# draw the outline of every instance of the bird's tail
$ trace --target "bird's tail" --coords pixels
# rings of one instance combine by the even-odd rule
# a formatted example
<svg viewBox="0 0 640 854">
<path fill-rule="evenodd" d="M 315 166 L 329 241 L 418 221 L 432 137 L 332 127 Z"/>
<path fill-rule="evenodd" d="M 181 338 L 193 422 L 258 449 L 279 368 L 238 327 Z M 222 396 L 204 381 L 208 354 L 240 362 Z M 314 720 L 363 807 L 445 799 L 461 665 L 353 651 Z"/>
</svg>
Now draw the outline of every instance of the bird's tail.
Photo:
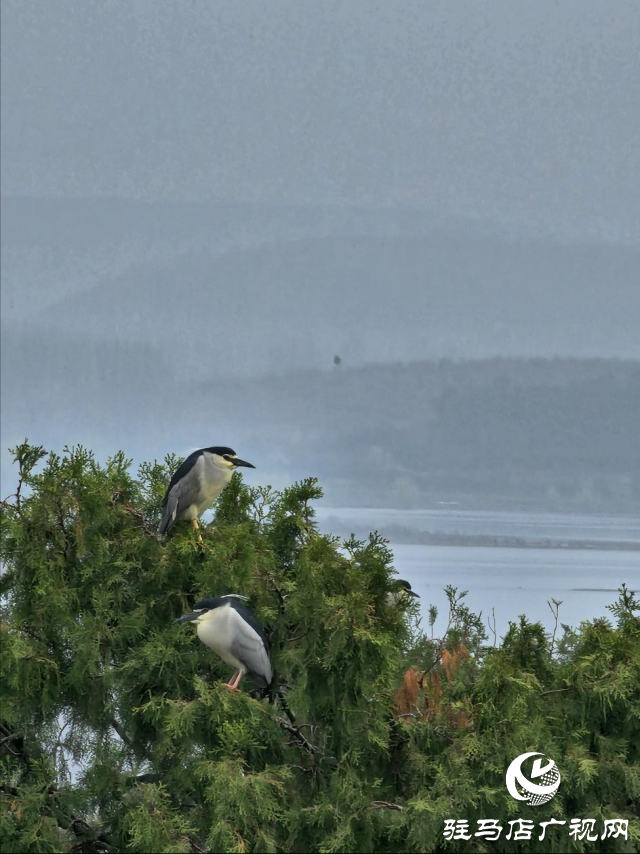
<svg viewBox="0 0 640 854">
<path fill-rule="evenodd" d="M 287 707 L 282 685 L 280 685 L 279 679 L 274 670 L 271 681 L 269 684 L 263 678 L 259 680 L 262 683 L 260 688 L 255 693 L 255 699 L 268 699 L 269 704 L 275 704 L 279 699 L 288 716 L 290 714 Z"/>
<path fill-rule="evenodd" d="M 178 503 L 176 499 L 172 499 L 170 495 L 164 507 L 162 517 L 158 529 L 158 535 L 161 536 L 167 533 L 169 533 L 176 521 L 177 505 Z"/>
</svg>

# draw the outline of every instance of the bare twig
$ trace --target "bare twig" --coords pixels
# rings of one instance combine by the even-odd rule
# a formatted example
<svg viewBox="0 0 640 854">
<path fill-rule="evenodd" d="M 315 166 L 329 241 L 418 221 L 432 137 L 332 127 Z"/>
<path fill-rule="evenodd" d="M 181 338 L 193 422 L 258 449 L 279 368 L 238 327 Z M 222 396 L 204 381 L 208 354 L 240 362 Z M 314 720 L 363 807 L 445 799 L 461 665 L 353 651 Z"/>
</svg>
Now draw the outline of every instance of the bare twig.
<svg viewBox="0 0 640 854">
<path fill-rule="evenodd" d="M 435 727 L 434 732 L 440 737 L 452 744 L 454 743 L 454 739 L 446 733 L 444 731 L 441 727 Z"/>
<path fill-rule="evenodd" d="M 3 736 L 0 742 L 8 752 L 26 762 L 27 760 L 27 752 L 24 746 L 24 738 L 22 734 L 13 732 L 9 726 L 3 722 L 0 725 L 0 732 Z M 12 741 L 15 742 L 12 748 L 11 743 Z"/>
<path fill-rule="evenodd" d="M 280 717 L 276 717 L 276 721 L 283 730 L 293 735 L 299 745 L 312 754 L 322 754 L 322 750 L 320 748 L 313 744 L 305 737 L 300 728 L 289 723 L 285 719 Z"/>
<path fill-rule="evenodd" d="M 405 808 L 403 806 L 391 802 L 379 801 L 374 801 L 368 808 L 368 810 L 389 809 L 389 810 L 402 812 Z"/>
<path fill-rule="evenodd" d="M 143 529 L 147 535 L 155 539 L 157 533 L 150 524 L 142 512 L 128 502 L 122 505 L 124 510 L 133 518 L 136 520 Z"/>
<path fill-rule="evenodd" d="M 19 471 L 19 479 L 15 495 L 16 501 L 15 505 L 18 513 L 20 513 L 21 509 L 21 491 L 24 479 L 24 475 L 22 465 L 20 462 Z"/>
<path fill-rule="evenodd" d="M 276 583 L 272 574 L 265 567 L 261 567 L 258 572 L 258 574 L 265 577 L 278 599 L 280 613 L 285 614 L 285 595 Z"/>
<path fill-rule="evenodd" d="M 550 691 L 541 692 L 539 696 L 546 696 L 552 694 L 578 690 L 576 686 L 568 686 L 568 687 L 556 689 L 548 690 Z"/>
<path fill-rule="evenodd" d="M 111 726 L 120 738 L 121 740 L 128 748 L 133 749 L 133 745 L 127 734 L 124 730 L 120 723 L 117 721 L 115 717 L 112 717 L 110 721 Z"/>
<path fill-rule="evenodd" d="M 551 611 L 555 621 L 551 645 L 549 653 L 550 657 L 553 655 L 558 625 L 559 613 L 559 608 L 562 603 L 562 600 L 556 600 L 552 597 L 547 603 Z"/>
<path fill-rule="evenodd" d="M 66 729 L 71 725 L 71 721 L 67 720 L 59 730 L 58 736 L 56 741 L 53 747 L 53 759 L 54 767 L 58 768 L 58 752 L 59 748 L 65 751 L 66 747 L 66 742 L 62 741 L 62 737 Z"/>
<path fill-rule="evenodd" d="M 69 538 L 67 529 L 64 518 L 64 512 L 61 501 L 58 500 L 57 505 L 58 526 L 63 536 L 63 550 L 64 558 L 67 559 L 69 555 Z"/>
<path fill-rule="evenodd" d="M 288 642 L 291 643 L 295 642 L 304 638 L 308 636 L 309 632 L 310 631 L 306 631 L 302 633 L 288 638 Z"/>
<path fill-rule="evenodd" d="M 156 783 L 161 782 L 163 776 L 159 773 L 153 772 L 147 772 L 139 775 L 128 778 L 128 781 L 133 783 L 140 784 L 152 784 Z"/>
<path fill-rule="evenodd" d="M 490 618 L 487 618 L 487 624 L 490 631 L 493 635 L 494 640 L 493 643 L 494 647 L 497 646 L 496 618 L 495 617 L 495 608 L 496 607 L 492 608 L 492 612 L 493 624 Z"/>
<path fill-rule="evenodd" d="M 295 726 L 296 722 L 295 717 L 291 711 L 287 702 L 286 697 L 281 686 L 278 691 L 277 695 L 280 701 L 282 708 L 289 719 L 290 723 Z M 308 726 L 305 724 L 301 724 L 300 729 L 304 726 Z"/>
<path fill-rule="evenodd" d="M 440 662 L 446 648 L 446 642 L 449 631 L 453 623 L 453 608 L 450 607 L 447 626 L 443 635 L 439 642 L 439 646 L 438 651 L 431 665 L 423 671 L 419 681 L 420 687 L 424 689 L 424 679 L 428 673 L 436 667 Z"/>
</svg>

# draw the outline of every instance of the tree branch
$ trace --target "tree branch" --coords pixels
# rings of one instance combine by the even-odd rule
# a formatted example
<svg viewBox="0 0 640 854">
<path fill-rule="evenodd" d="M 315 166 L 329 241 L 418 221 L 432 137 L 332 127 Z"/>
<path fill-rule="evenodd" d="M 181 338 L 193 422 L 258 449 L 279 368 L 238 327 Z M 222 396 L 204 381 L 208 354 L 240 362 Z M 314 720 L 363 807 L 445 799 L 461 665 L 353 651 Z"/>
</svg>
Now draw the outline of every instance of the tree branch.
<svg viewBox="0 0 640 854">
<path fill-rule="evenodd" d="M 578 690 L 577 686 L 568 686 L 568 687 L 556 689 L 548 690 L 550 691 L 541 692 L 539 696 L 546 696 L 552 694 L 570 691 Z"/>
<path fill-rule="evenodd" d="M 22 734 L 13 732 L 9 726 L 2 721 L 0 724 L 0 732 L 3 736 L 0 742 L 12 755 L 21 759 L 26 763 L 27 761 L 27 752 L 24 746 L 24 738 Z M 12 741 L 16 742 L 12 748 L 11 743 Z M 14 751 L 13 747 L 17 748 Z"/>
<path fill-rule="evenodd" d="M 403 806 L 391 802 L 381 801 L 375 801 L 367 807 L 367 811 L 382 809 L 387 809 L 401 812 L 405 809 Z"/>
<path fill-rule="evenodd" d="M 295 717 L 291 711 L 288 705 L 286 698 L 282 689 L 282 687 L 280 687 L 277 694 L 283 709 L 285 713 L 289 719 L 290 723 L 295 726 L 296 722 Z"/>
<path fill-rule="evenodd" d="M 120 723 L 117 721 L 115 717 L 112 717 L 109 722 L 111 726 L 124 744 L 130 749 L 133 749 L 133 745 L 127 734 L 124 730 Z"/>
<path fill-rule="evenodd" d="M 157 533 L 152 527 L 142 512 L 129 503 L 127 502 L 122 505 L 124 510 L 133 518 L 138 522 L 148 536 L 156 539 Z"/>
<path fill-rule="evenodd" d="M 299 727 L 294 726 L 280 717 L 276 717 L 276 721 L 283 730 L 293 735 L 299 745 L 312 754 L 322 754 L 323 752 L 320 748 L 311 743 L 304 735 Z"/>
<path fill-rule="evenodd" d="M 435 727 L 434 732 L 440 737 L 452 744 L 454 743 L 454 739 L 446 733 L 444 731 L 441 727 Z"/>
<path fill-rule="evenodd" d="M 67 829 L 71 830 L 80 841 L 70 849 L 73 851 L 81 851 L 86 849 L 87 844 L 91 845 L 96 854 L 103 852 L 108 854 L 111 844 L 105 834 L 92 828 L 86 821 L 77 817 L 72 814 L 70 817 L 71 821 Z"/>
<path fill-rule="evenodd" d="M 563 601 L 551 598 L 547 603 L 550 609 L 555 621 L 549 655 L 551 658 L 553 655 L 556 639 L 559 617 L 559 608 Z"/>
<path fill-rule="evenodd" d="M 163 776 L 159 773 L 153 772 L 148 772 L 135 776 L 129 777 L 128 782 L 139 784 L 152 784 L 156 783 L 161 782 Z"/>
<path fill-rule="evenodd" d="M 493 625 L 491 622 L 490 618 L 487 618 L 487 624 L 489 629 L 493 635 L 494 639 L 493 644 L 495 648 L 497 645 L 497 637 L 496 624 L 495 611 L 495 607 L 492 607 Z"/>
<path fill-rule="evenodd" d="M 59 814 L 56 820 L 59 827 L 65 830 L 73 832 L 76 837 L 80 839 L 79 843 L 73 846 L 71 850 L 84 851 L 90 850 L 98 854 L 109 854 L 111 844 L 106 836 L 100 831 L 95 830 L 87 822 L 73 814 Z M 22 742 L 18 753 L 10 752 L 19 757 L 26 767 L 28 774 L 31 761 L 31 757 Z M 11 732 L 10 727 L 4 723 L 0 723 L 0 731 L 6 733 L 2 740 L 4 742 L 8 740 L 15 739 L 22 741 L 22 735 Z M 52 797 L 53 815 L 57 813 L 56 796 L 60 789 L 52 784 L 47 787 L 47 794 Z M 0 783 L 0 790 L 5 791 L 15 797 L 23 797 L 19 786 L 6 786 Z M 87 849 L 87 845 L 91 845 L 91 849 Z"/>
</svg>

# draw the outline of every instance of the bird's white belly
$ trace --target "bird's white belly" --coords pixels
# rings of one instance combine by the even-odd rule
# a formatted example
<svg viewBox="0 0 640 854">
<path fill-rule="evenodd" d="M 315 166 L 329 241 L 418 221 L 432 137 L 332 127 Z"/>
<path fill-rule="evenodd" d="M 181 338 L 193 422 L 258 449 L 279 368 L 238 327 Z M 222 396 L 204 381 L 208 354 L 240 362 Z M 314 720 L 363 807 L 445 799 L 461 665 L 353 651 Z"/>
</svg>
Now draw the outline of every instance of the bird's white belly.
<svg viewBox="0 0 640 854">
<path fill-rule="evenodd" d="M 196 505 L 199 515 L 201 514 L 212 505 L 226 484 L 225 482 L 220 482 L 201 490 L 198 496 Z"/>
<path fill-rule="evenodd" d="M 196 512 L 193 518 L 200 515 L 212 505 L 225 486 L 228 484 L 232 476 L 232 469 L 224 469 L 217 465 L 209 458 L 205 457 L 203 460 L 205 469 L 204 475 L 200 480 L 200 486 L 196 499 L 190 509 Z"/>
<path fill-rule="evenodd" d="M 231 653 L 231 647 L 234 635 L 233 620 L 236 615 L 234 610 L 229 606 L 223 606 L 215 609 L 209 618 L 197 623 L 197 634 L 200 640 L 221 657 L 223 661 L 233 667 L 246 673 L 246 667 Z"/>
<path fill-rule="evenodd" d="M 213 489 L 200 491 L 197 496 L 196 501 L 186 508 L 181 517 L 187 520 L 196 519 L 201 516 L 206 510 L 210 508 L 222 490 L 222 485 Z"/>
</svg>

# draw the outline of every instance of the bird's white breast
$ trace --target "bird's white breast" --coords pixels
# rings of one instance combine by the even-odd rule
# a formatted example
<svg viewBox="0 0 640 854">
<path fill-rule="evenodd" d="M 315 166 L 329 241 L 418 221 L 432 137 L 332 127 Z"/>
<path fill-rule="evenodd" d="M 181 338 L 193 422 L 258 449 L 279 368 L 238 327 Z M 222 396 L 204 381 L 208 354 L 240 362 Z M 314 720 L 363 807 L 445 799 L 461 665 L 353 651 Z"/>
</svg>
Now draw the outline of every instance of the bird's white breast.
<svg viewBox="0 0 640 854">
<path fill-rule="evenodd" d="M 247 670 L 244 666 L 231 652 L 232 643 L 236 633 L 235 626 L 236 621 L 241 619 L 235 610 L 229 605 L 223 605 L 206 614 L 206 619 L 199 620 L 197 624 L 197 636 L 207 646 L 219 655 L 224 661 L 237 669 Z"/>
<path fill-rule="evenodd" d="M 229 482 L 232 476 L 232 469 L 222 465 L 218 462 L 212 454 L 204 453 L 202 456 L 202 473 L 200 479 L 200 494 L 198 497 L 198 505 L 200 514 L 211 505 L 223 489 Z"/>
</svg>

